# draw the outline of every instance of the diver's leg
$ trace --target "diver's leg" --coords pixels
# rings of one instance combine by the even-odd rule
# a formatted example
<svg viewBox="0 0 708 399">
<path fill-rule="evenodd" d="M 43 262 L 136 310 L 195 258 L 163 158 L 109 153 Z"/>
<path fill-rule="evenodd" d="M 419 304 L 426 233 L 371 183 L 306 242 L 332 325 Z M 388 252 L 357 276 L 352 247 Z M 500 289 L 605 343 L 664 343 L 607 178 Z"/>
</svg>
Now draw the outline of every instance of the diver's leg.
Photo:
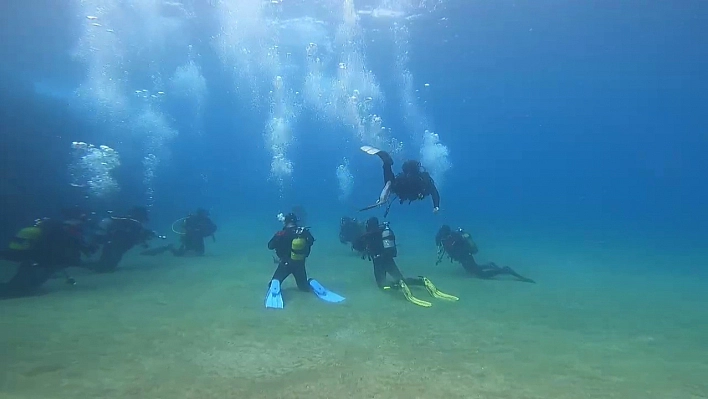
<svg viewBox="0 0 708 399">
<path fill-rule="evenodd" d="M 486 267 L 482 269 L 482 273 L 489 274 L 490 278 L 499 275 L 510 275 L 514 277 L 523 282 L 535 283 L 535 281 L 531 279 L 525 277 L 519 274 L 509 267 L 508 266 L 502 267 L 497 266 L 495 263 L 491 262 L 487 265 L 484 266 Z"/>
<path fill-rule="evenodd" d="M 183 245 L 176 249 L 172 246 L 170 245 L 169 247 L 169 251 L 174 255 L 172 256 L 180 257 L 185 255 L 186 251 L 186 249 L 184 245 Z"/>
<path fill-rule="evenodd" d="M 384 183 L 388 182 L 393 180 L 393 173 L 391 167 L 394 163 L 390 155 L 385 151 L 380 150 L 377 148 L 369 146 L 362 146 L 361 149 L 368 154 L 378 156 L 382 160 L 384 168 Z"/>
<path fill-rule="evenodd" d="M 0 297 L 6 298 L 23 296 L 32 294 L 52 276 L 50 269 L 33 262 L 22 262 L 15 275 L 11 280 L 6 283 L 0 285 Z"/>
<path fill-rule="evenodd" d="M 9 250 L 0 250 L 0 259 L 12 262 L 17 262 L 19 263 L 31 260 L 31 256 L 28 256 L 27 251 L 16 250 L 12 250 L 8 249 Z"/>
<path fill-rule="evenodd" d="M 391 167 L 394 163 L 392 157 L 385 151 L 379 150 L 376 154 L 382 161 L 384 165 L 385 168 L 387 165 L 390 171 Z"/>
<path fill-rule="evenodd" d="M 373 259 L 373 263 L 374 275 L 377 286 L 382 289 L 387 285 L 386 278 L 386 268 L 382 258 L 378 257 Z"/>
<path fill-rule="evenodd" d="M 203 256 L 205 252 L 205 244 L 204 239 L 205 238 L 201 237 L 197 239 L 195 239 L 195 246 L 194 250 L 198 256 Z"/>
<path fill-rule="evenodd" d="M 101 270 L 97 271 L 104 272 L 110 272 L 115 271 L 125 252 L 121 250 L 121 248 L 111 246 L 109 251 L 102 254 L 100 261 L 101 265 Z"/>
<path fill-rule="evenodd" d="M 291 270 L 294 277 L 296 281 L 298 288 L 302 291 L 311 291 L 311 288 L 309 284 L 305 265 L 305 261 L 290 261 L 291 265 Z"/>
<path fill-rule="evenodd" d="M 393 161 L 389 154 L 384 151 L 379 151 L 377 154 L 381 159 L 383 163 L 383 170 L 384 188 L 383 188 L 379 198 L 379 202 L 382 203 L 388 200 L 395 177 L 394 173 L 392 169 Z"/>
<path fill-rule="evenodd" d="M 205 248 L 204 237 L 196 233 L 192 233 L 187 235 L 182 236 L 182 247 L 184 248 L 184 252 L 192 252 L 195 254 L 200 256 L 204 254 Z"/>
<path fill-rule="evenodd" d="M 392 163 L 384 163 L 383 166 L 383 171 L 384 183 L 388 183 L 393 181 L 395 177 L 394 173 L 392 169 Z"/>
<path fill-rule="evenodd" d="M 102 273 L 115 271 L 122 257 L 125 252 L 114 243 L 108 243 L 103 246 L 100 258 L 95 262 L 88 262 L 84 264 L 85 267 L 95 272 Z"/>
<path fill-rule="evenodd" d="M 291 274 L 290 268 L 287 262 L 285 262 L 281 261 L 279 264 L 272 277 L 271 280 L 277 280 L 282 284 L 285 279 Z"/>
<path fill-rule="evenodd" d="M 459 260 L 460 263 L 467 272 L 479 278 L 486 278 L 481 273 L 482 271 L 479 265 L 477 264 L 472 256 Z"/>
<path fill-rule="evenodd" d="M 397 282 L 403 280 L 405 280 L 403 275 L 397 265 L 393 257 L 384 258 L 385 269 L 388 274 Z"/>
</svg>

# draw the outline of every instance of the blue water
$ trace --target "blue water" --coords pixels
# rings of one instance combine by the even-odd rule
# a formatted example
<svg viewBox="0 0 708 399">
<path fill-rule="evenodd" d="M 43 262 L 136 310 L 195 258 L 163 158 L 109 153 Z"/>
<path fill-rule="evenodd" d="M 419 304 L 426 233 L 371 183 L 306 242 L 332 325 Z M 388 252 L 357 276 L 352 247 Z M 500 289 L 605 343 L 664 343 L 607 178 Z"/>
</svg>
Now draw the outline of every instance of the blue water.
<svg viewBox="0 0 708 399">
<path fill-rule="evenodd" d="M 0 246 L 38 217 L 60 217 L 62 208 L 79 206 L 99 217 L 141 204 L 150 207 L 150 227 L 177 243 L 170 224 L 202 206 L 220 228 L 201 258 L 126 254 L 115 273 L 99 274 L 70 267 L 77 285 L 66 285 L 63 276 L 46 282 L 40 295 L 0 301 L 0 396 L 11 398 L 155 397 L 240 398 L 424 397 L 565 398 L 684 398 L 708 396 L 706 349 L 708 202 L 708 2 L 461 0 L 155 0 L 0 1 Z M 414 286 L 415 295 L 433 302 L 431 309 L 414 306 L 397 293 L 376 288 L 370 264 L 339 243 L 337 232 L 341 216 L 382 216 L 384 210 L 356 211 L 376 200 L 382 187 L 381 162 L 358 148 L 370 143 L 393 153 L 397 172 L 405 159 L 418 158 L 437 179 L 442 199 L 440 213 L 433 214 L 429 197 L 410 205 L 393 205 L 389 218 L 398 240 L 398 265 L 406 276 L 427 275 L 443 291 L 461 298 L 457 303 L 442 302 Z M 348 299 L 340 304 L 326 303 L 284 281 L 284 311 L 263 309 L 263 297 L 275 267 L 265 243 L 281 225 L 275 215 L 302 206 L 317 241 L 307 262 L 307 274 Z M 480 249 L 477 261 L 509 265 L 538 284 L 473 279 L 457 263 L 436 263 L 435 233 L 442 223 L 466 228 Z M 0 279 L 16 271 L 3 261 Z"/>
<path fill-rule="evenodd" d="M 417 226 L 430 237 L 442 222 L 477 229 L 598 242 L 632 239 L 650 251 L 660 242 L 688 249 L 700 248 L 708 233 L 706 130 L 708 34 L 705 24 L 708 8 L 703 1 L 686 1 L 681 3 L 611 2 L 449 1 L 421 6 L 392 1 L 384 8 L 404 11 L 405 15 L 388 18 L 359 14 L 355 43 L 386 99 L 373 109 L 405 148 L 395 159 L 418 158 L 420 126 L 435 131 L 448 150 L 451 167 L 441 177 L 442 211 L 432 216 L 428 200 L 409 206 L 393 206 L 392 221 Z M 356 138 L 349 125 L 322 117 L 322 112 L 296 96 L 288 102 L 299 110 L 290 127 L 294 137 L 286 154 L 294 166 L 282 187 L 272 176 L 270 146 L 264 138 L 272 102 L 268 99 L 274 74 L 259 73 L 260 61 L 251 61 L 254 71 L 246 71 L 219 52 L 219 35 L 225 28 L 220 2 L 194 6 L 187 2 L 143 10 L 133 2 L 117 2 L 96 21 L 111 23 L 121 41 L 124 60 L 113 72 L 129 105 L 121 116 L 106 116 L 106 107 L 76 94 L 77 89 L 91 81 L 89 64 L 104 62 L 96 54 L 113 51 L 109 46 L 82 58 L 74 53 L 86 35 L 92 3 L 59 5 L 47 0 L 27 3 L 5 2 L 1 7 L 0 126 L 3 146 L 1 231 L 3 240 L 38 216 L 55 215 L 61 207 L 78 204 L 94 211 L 122 211 L 134 204 L 150 204 L 154 227 L 165 230 L 171 221 L 200 206 L 210 209 L 217 223 L 239 223 L 239 230 L 264 222 L 277 229 L 276 214 L 300 203 L 320 226 L 336 226 L 338 219 L 375 200 L 382 185 L 379 161 L 357 150 L 365 142 Z M 110 145 L 120 154 L 121 166 L 111 172 L 121 190 L 103 199 L 70 185 L 71 141 Z M 268 9 L 263 18 L 279 21 L 307 16 L 323 23 L 307 29 L 321 29 L 330 43 L 343 19 L 339 8 L 287 3 Z M 143 181 L 150 126 L 135 127 L 134 118 L 148 108 L 156 111 L 177 134 L 163 142 L 151 187 Z M 199 117 L 188 99 L 173 97 L 168 84 L 175 70 L 191 60 L 199 67 L 207 87 Z M 393 26 L 407 27 L 407 67 L 413 79 L 417 123 L 407 123 L 400 85 Z M 278 66 L 291 91 L 300 91 L 307 71 L 302 54 L 288 58 L 282 54 Z M 344 156 L 349 159 L 354 191 L 342 201 L 335 171 Z M 301 52 L 315 33 L 290 33 L 278 39 Z M 135 89 L 166 90 L 165 99 L 147 106 L 132 93 Z M 337 45 L 324 73 L 336 77 Z M 355 10 L 373 10 L 381 5 L 356 3 Z M 166 36 L 164 43 L 151 48 L 144 43 Z"/>
</svg>

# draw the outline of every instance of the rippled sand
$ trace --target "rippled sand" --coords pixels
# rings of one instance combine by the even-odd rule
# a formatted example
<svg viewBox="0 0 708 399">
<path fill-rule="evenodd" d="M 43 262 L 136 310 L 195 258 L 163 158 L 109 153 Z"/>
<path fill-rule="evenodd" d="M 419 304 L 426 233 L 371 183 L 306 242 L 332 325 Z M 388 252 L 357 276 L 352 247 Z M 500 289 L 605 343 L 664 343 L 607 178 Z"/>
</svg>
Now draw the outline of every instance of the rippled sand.
<svg viewBox="0 0 708 399">
<path fill-rule="evenodd" d="M 398 258 L 405 275 L 427 274 L 441 290 L 461 297 L 460 302 L 450 303 L 430 298 L 424 290 L 415 290 L 418 297 L 434 302 L 431 309 L 416 307 L 395 294 L 379 292 L 374 286 L 371 265 L 349 254 L 343 247 L 333 245 L 312 254 L 309 274 L 348 299 L 343 305 L 330 304 L 294 289 L 294 282 L 287 281 L 284 292 L 286 307 L 283 311 L 263 309 L 266 285 L 274 267 L 267 252 L 258 249 L 243 255 L 218 254 L 198 259 L 129 257 L 120 271 L 110 275 L 75 274 L 80 285 L 68 288 L 60 279 L 48 285 L 44 296 L 0 302 L 0 396 L 4 398 L 347 398 L 699 398 L 708 397 L 708 313 L 705 309 L 708 298 L 704 282 L 673 275 L 589 272 L 591 261 L 549 256 L 537 270 L 518 268 L 540 282 L 535 285 L 504 281 L 481 281 L 468 278 L 456 266 L 445 264 L 433 269 L 431 255 Z"/>
</svg>

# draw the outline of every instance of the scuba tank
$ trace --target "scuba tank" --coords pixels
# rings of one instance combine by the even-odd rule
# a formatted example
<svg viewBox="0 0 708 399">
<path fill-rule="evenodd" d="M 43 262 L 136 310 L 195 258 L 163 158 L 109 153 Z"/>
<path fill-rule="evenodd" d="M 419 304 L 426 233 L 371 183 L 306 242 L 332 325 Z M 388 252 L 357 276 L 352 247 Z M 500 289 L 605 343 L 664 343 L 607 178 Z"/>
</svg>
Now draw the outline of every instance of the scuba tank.
<svg viewBox="0 0 708 399">
<path fill-rule="evenodd" d="M 13 238 L 9 244 L 8 249 L 16 251 L 25 251 L 33 249 L 33 248 L 37 242 L 41 237 L 43 232 L 39 226 L 34 226 L 30 227 L 26 227 L 18 231 Z"/>
<path fill-rule="evenodd" d="M 389 227 L 388 223 L 384 223 L 382 226 L 382 236 L 384 250 L 385 249 L 395 248 L 395 237 L 393 233 Z"/>
<path fill-rule="evenodd" d="M 388 223 L 384 222 L 381 227 L 382 242 L 383 246 L 385 252 L 392 252 L 392 256 L 396 256 L 397 252 L 394 232 L 390 228 Z"/>
<path fill-rule="evenodd" d="M 478 248 L 476 244 L 472 239 L 470 234 L 465 231 L 461 228 L 458 228 L 458 233 L 467 241 L 469 249 L 470 254 L 474 255 L 478 253 Z"/>
<path fill-rule="evenodd" d="M 300 261 L 304 260 L 307 256 L 308 248 L 308 243 L 307 239 L 304 234 L 305 228 L 300 227 L 295 231 L 296 237 L 292 240 L 291 247 L 290 260 Z"/>
</svg>

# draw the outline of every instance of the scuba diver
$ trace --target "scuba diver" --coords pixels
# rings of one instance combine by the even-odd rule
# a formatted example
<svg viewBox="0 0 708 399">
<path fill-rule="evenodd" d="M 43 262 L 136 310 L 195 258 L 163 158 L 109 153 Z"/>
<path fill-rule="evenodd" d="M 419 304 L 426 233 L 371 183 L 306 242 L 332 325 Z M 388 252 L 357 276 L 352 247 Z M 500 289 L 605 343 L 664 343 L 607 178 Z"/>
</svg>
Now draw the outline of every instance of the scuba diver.
<svg viewBox="0 0 708 399">
<path fill-rule="evenodd" d="M 452 301 L 456 301 L 460 298 L 440 292 L 431 281 L 422 275 L 417 278 L 405 278 L 400 271 L 394 259 L 397 255 L 395 236 L 388 223 L 380 224 L 378 218 L 372 217 L 366 221 L 366 233 L 358 238 L 356 245 L 365 249 L 362 259 L 367 258 L 373 262 L 375 280 L 379 288 L 400 290 L 407 300 L 419 306 L 426 307 L 433 306 L 430 302 L 420 300 L 412 295 L 409 286 L 421 286 L 426 288 L 430 295 L 436 298 Z M 387 273 L 396 283 L 388 284 L 386 278 Z"/>
<path fill-rule="evenodd" d="M 398 198 L 401 205 L 406 201 L 411 202 L 417 200 L 421 200 L 430 194 L 433 202 L 433 212 L 438 213 L 440 204 L 440 196 L 436 186 L 430 174 L 424 170 L 419 162 L 415 160 L 408 160 L 403 163 L 402 168 L 402 172 L 395 176 L 392 169 L 393 161 L 390 155 L 386 152 L 370 146 L 362 146 L 361 150 L 371 155 L 376 155 L 383 161 L 383 167 L 384 187 L 376 203 L 359 210 L 363 211 L 375 208 L 388 203 L 384 216 L 386 217 L 395 198 L 389 202 L 391 193 Z"/>
<path fill-rule="evenodd" d="M 158 235 L 153 231 L 148 229 L 144 226 L 149 220 L 147 208 L 140 206 L 135 206 L 129 210 L 126 216 L 122 217 L 117 217 L 113 216 L 103 219 L 99 224 L 99 231 L 96 232 L 96 236 L 99 243 L 103 244 L 100 258 L 96 261 L 92 262 L 85 262 L 83 266 L 96 272 L 102 273 L 115 271 L 124 254 L 135 246 L 139 245 L 148 246 L 148 241 L 154 238 L 164 239 L 167 237 Z"/>
<path fill-rule="evenodd" d="M 80 266 L 82 254 L 90 255 L 97 249 L 93 246 L 88 244 L 84 239 L 85 215 L 59 220 L 47 218 L 37 220 L 33 226 L 24 228 L 18 231 L 11 241 L 7 249 L 0 251 L 0 258 L 18 264 L 17 270 L 9 281 L 0 283 L 0 298 L 8 298 L 25 296 L 34 294 L 49 279 L 60 273 L 65 277 L 67 284 L 76 285 L 75 280 L 67 274 L 65 268 L 73 266 Z"/>
<path fill-rule="evenodd" d="M 348 243 L 352 245 L 352 250 L 359 252 L 363 252 L 363 248 L 359 248 L 354 246 L 354 244 L 360 236 L 362 236 L 365 232 L 365 228 L 364 224 L 360 222 L 355 218 L 345 217 L 341 217 L 340 224 L 339 239 L 342 244 L 348 244 Z"/>
<path fill-rule="evenodd" d="M 268 243 L 268 249 L 275 250 L 278 260 L 278 266 L 271 279 L 265 302 L 266 308 L 273 308 L 280 309 L 284 307 L 281 291 L 282 282 L 292 274 L 300 291 L 313 291 L 320 299 L 330 302 L 342 302 L 345 298 L 326 289 L 314 279 L 308 279 L 305 264 L 315 240 L 309 229 L 298 225 L 299 219 L 293 212 L 284 216 L 281 212 L 277 217 L 285 225 L 282 229 L 274 234 Z"/>
<path fill-rule="evenodd" d="M 181 235 L 180 240 L 180 247 L 175 249 L 172 244 L 154 248 L 141 252 L 141 255 L 159 255 L 169 250 L 175 256 L 184 256 L 189 254 L 193 254 L 199 256 L 203 256 L 205 252 L 205 244 L 204 239 L 210 236 L 215 243 L 215 234 L 217 227 L 210 218 L 207 210 L 199 208 L 196 212 L 176 221 L 172 227 L 173 232 Z M 177 231 L 174 226 L 178 223 L 181 223 L 181 231 Z"/>
<path fill-rule="evenodd" d="M 440 264 L 443 257 L 446 253 L 451 261 L 456 261 L 460 263 L 465 270 L 477 277 L 483 279 L 489 279 L 501 275 L 510 275 L 523 282 L 535 283 L 535 281 L 520 275 L 508 266 L 501 267 L 492 262 L 481 265 L 476 263 L 474 256 L 478 251 L 477 246 L 472 240 L 469 234 L 462 229 L 454 231 L 447 225 L 443 225 L 439 230 L 435 238 L 438 249 L 438 257 L 436 265 Z"/>
</svg>

